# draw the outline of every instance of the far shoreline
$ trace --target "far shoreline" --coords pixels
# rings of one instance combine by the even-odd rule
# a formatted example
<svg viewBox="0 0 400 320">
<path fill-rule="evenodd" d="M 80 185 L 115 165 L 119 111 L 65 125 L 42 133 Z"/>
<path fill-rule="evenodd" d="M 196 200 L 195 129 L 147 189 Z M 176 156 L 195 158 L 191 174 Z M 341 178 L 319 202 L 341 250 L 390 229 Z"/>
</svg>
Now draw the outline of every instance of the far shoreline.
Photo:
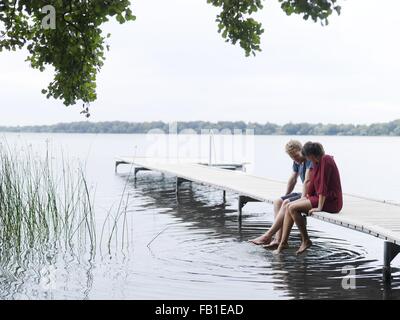
<svg viewBox="0 0 400 320">
<path fill-rule="evenodd" d="M 13 131 L 0 131 L 0 135 L 9 134 L 22 134 L 40 134 L 44 135 L 48 134 L 55 135 L 108 135 L 112 136 L 113 135 L 117 136 L 120 135 L 161 135 L 168 135 L 168 133 L 113 133 L 101 132 L 97 133 L 85 132 L 56 132 L 46 131 L 42 132 L 34 131 L 19 131 L 21 132 Z M 340 137 L 347 138 L 351 137 L 364 138 L 399 138 L 400 135 L 313 135 L 291 134 L 254 134 L 254 136 L 258 136 L 279 137 L 288 137 L 292 136 L 305 137 Z M 201 135 L 197 133 L 179 133 L 178 131 L 178 135 Z M 221 133 L 213 134 L 218 136 L 227 135 L 234 135 L 232 134 Z"/>
<path fill-rule="evenodd" d="M 361 137 L 365 136 L 370 137 L 393 137 L 400 136 L 400 119 L 384 123 L 373 123 L 368 125 L 340 124 L 326 124 L 294 123 L 290 122 L 284 125 L 280 125 L 268 122 L 263 124 L 255 122 L 233 121 L 221 121 L 217 122 L 199 121 L 165 122 L 161 121 L 145 122 L 129 122 L 117 121 L 95 122 L 83 121 L 79 122 L 59 123 L 51 125 L 7 126 L 0 126 L 0 133 L 51 133 L 74 134 L 163 134 L 171 133 L 174 134 L 209 134 L 211 130 L 213 134 L 223 135 L 246 134 L 245 133 L 263 136 L 354 136 Z"/>
</svg>

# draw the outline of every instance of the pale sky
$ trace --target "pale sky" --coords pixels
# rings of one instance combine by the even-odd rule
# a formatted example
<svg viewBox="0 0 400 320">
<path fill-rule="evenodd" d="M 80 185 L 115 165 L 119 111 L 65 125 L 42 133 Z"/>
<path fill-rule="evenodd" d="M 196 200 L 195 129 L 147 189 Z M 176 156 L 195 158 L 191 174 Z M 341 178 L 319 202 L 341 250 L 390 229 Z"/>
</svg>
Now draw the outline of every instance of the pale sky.
<svg viewBox="0 0 400 320">
<path fill-rule="evenodd" d="M 134 0 L 132 8 L 137 17 L 136 21 L 121 25 L 114 23 L 106 27 L 112 34 L 106 62 L 98 78 L 98 100 L 91 104 L 92 121 L 122 120 L 127 121 L 148 121 L 235 120 L 282 123 L 292 122 L 357 123 L 385 122 L 400 118 L 400 44 L 398 37 L 400 26 L 400 0 L 360 0 L 342 1 L 342 15 L 333 17 L 329 26 L 324 27 L 296 16 L 287 17 L 280 8 L 277 0 L 266 0 L 264 10 L 258 14 L 265 30 L 262 40 L 262 52 L 255 57 L 246 58 L 242 49 L 224 42 L 218 33 L 215 21 L 216 10 L 203 0 Z M 51 71 L 42 73 L 29 67 L 25 61 L 26 53 L 0 53 L 0 125 L 30 125 L 85 120 L 79 113 L 80 107 L 65 107 L 61 102 L 46 98 L 41 92 L 52 78 Z"/>
</svg>

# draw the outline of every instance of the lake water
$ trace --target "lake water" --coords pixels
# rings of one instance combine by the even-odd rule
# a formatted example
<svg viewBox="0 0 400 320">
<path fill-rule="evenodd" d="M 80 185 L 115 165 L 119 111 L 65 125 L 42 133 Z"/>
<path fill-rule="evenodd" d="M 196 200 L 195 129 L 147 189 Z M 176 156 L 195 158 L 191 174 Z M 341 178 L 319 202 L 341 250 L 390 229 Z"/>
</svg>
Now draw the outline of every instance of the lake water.
<svg viewBox="0 0 400 320">
<path fill-rule="evenodd" d="M 95 206 L 98 235 L 105 224 L 106 233 L 112 229 L 112 224 L 104 222 L 108 212 L 113 213 L 124 195 L 129 195 L 122 228 L 118 227 L 110 249 L 97 250 L 95 255 L 83 251 L 80 255 L 58 250 L 49 250 L 40 261 L 27 253 L 12 263 L 0 264 L 0 298 L 5 299 L 260 299 L 290 299 L 297 298 L 320 299 L 342 298 L 347 299 L 365 299 L 400 298 L 400 283 L 399 256 L 393 262 L 393 280 L 391 288 L 381 282 L 382 273 L 383 241 L 373 237 L 309 218 L 308 225 L 314 245 L 307 254 L 298 257 L 294 253 L 300 241 L 297 229 L 293 230 L 290 241 L 293 248 L 278 257 L 262 248 L 247 243 L 248 239 L 258 235 L 272 224 L 272 206 L 264 203 L 250 203 L 244 207 L 243 222 L 239 228 L 237 213 L 237 195 L 228 192 L 225 204 L 222 199 L 222 191 L 190 183 L 183 183 L 177 197 L 174 177 L 154 172 L 140 172 L 136 180 L 131 177 L 129 166 L 120 166 L 117 175 L 114 171 L 114 157 L 118 155 L 192 157 L 208 160 L 209 138 L 183 134 L 177 142 L 157 135 L 19 134 L 4 133 L 1 140 L 11 146 L 27 146 L 41 156 L 49 147 L 57 159 L 61 149 L 70 159 L 85 162 L 88 182 L 95 193 Z M 400 138 L 392 137 L 294 137 L 303 142 L 311 140 L 323 142 L 327 153 L 334 156 L 340 170 L 344 192 L 351 193 L 400 203 L 400 167 L 398 163 Z M 249 161 L 246 170 L 252 174 L 286 181 L 290 173 L 292 163 L 284 151 L 284 145 L 291 137 L 285 136 L 225 137 L 215 136 L 212 145 L 212 160 L 235 161 Z M 347 289 L 343 285 L 347 267 L 355 274 L 356 289 Z"/>
</svg>

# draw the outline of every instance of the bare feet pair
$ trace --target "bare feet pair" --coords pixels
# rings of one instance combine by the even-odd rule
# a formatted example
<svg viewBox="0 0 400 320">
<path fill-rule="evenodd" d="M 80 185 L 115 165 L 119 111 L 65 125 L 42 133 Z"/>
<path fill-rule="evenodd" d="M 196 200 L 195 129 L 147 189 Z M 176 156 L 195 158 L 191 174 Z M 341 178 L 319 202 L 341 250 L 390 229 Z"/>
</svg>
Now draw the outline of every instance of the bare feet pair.
<svg viewBox="0 0 400 320">
<path fill-rule="evenodd" d="M 265 234 L 261 236 L 254 239 L 247 240 L 250 242 L 257 245 L 269 245 L 272 239 L 271 237 Z"/>
<path fill-rule="evenodd" d="M 297 254 L 299 255 L 300 254 L 304 253 L 308 248 L 312 246 L 312 241 L 308 239 L 309 240 L 302 241 L 301 245 L 296 253 Z"/>
<path fill-rule="evenodd" d="M 299 255 L 305 252 L 308 248 L 312 246 L 312 241 L 308 239 L 302 242 L 299 248 L 296 252 L 297 255 Z M 281 243 L 276 250 L 273 251 L 274 254 L 278 254 L 283 253 L 281 252 L 289 247 L 287 243 Z"/>
<path fill-rule="evenodd" d="M 289 248 L 289 247 L 288 243 L 280 243 L 277 248 L 277 249 L 273 251 L 273 254 L 276 254 L 274 255 L 282 253 L 282 251 L 288 248 Z"/>
<path fill-rule="evenodd" d="M 248 240 L 250 242 L 257 245 L 262 245 L 264 249 L 274 250 L 278 248 L 280 242 L 276 240 L 272 241 L 271 237 L 265 234 L 257 238 Z"/>
<path fill-rule="evenodd" d="M 272 241 L 271 243 L 264 245 L 263 244 L 263 248 L 270 250 L 276 250 L 279 246 L 280 242 L 276 240 Z"/>
<path fill-rule="evenodd" d="M 288 243 L 280 243 L 276 240 L 272 241 L 271 237 L 265 234 L 261 236 L 254 239 L 247 240 L 250 242 L 257 245 L 261 245 L 266 249 L 273 250 L 273 254 L 278 254 L 283 253 L 281 252 L 289 247 Z M 305 252 L 308 248 L 312 246 L 312 241 L 308 239 L 304 241 L 303 240 L 299 248 L 296 252 L 297 256 Z"/>
</svg>

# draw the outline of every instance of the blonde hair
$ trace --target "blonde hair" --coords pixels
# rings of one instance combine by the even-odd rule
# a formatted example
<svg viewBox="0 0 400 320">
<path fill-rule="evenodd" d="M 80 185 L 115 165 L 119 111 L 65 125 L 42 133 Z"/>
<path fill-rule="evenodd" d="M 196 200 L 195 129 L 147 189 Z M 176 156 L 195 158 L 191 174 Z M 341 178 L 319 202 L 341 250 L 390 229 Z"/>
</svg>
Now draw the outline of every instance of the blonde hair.
<svg viewBox="0 0 400 320">
<path fill-rule="evenodd" d="M 302 143 L 297 140 L 290 140 L 286 145 L 285 147 L 286 153 L 290 154 L 291 153 L 297 151 L 301 151 L 302 149 Z"/>
</svg>

